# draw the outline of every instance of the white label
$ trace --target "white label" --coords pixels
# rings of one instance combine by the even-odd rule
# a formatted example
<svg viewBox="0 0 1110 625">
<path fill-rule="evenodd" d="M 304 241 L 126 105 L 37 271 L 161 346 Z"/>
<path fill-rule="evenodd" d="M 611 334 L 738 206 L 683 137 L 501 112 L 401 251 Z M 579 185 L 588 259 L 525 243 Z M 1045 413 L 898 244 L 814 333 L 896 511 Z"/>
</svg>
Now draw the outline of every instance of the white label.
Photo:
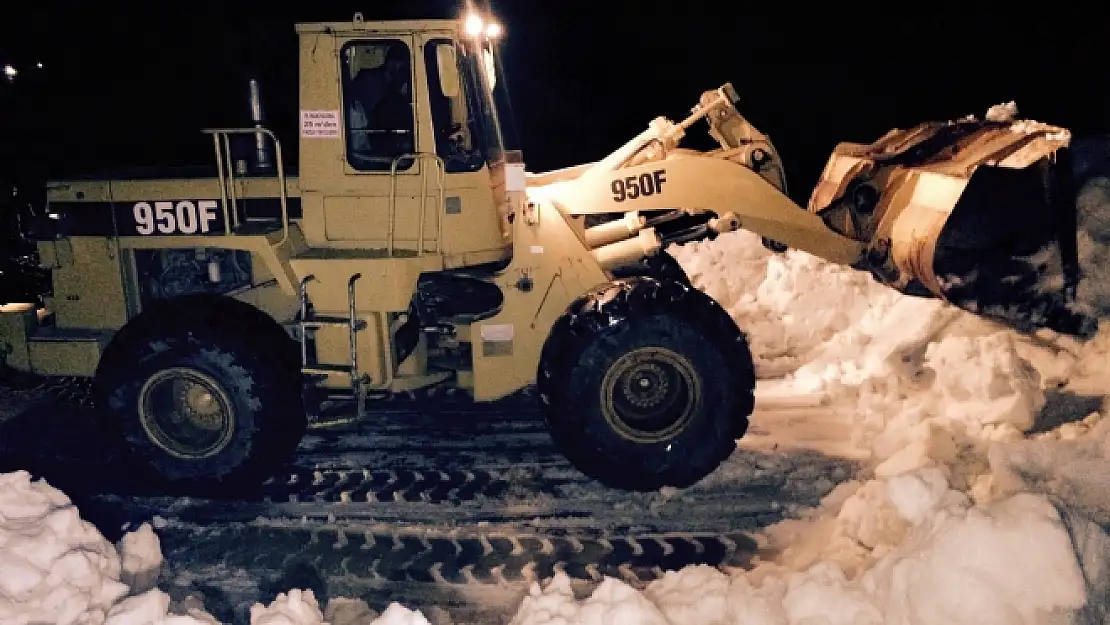
<svg viewBox="0 0 1110 625">
<path fill-rule="evenodd" d="M 207 234 L 211 232 L 218 217 L 218 203 L 214 200 L 204 200 L 198 201 L 183 200 L 175 201 L 136 202 L 131 209 L 135 225 L 134 229 L 137 234 L 145 236 L 156 234 L 165 235 L 178 235 Z"/>
<path fill-rule="evenodd" d="M 301 110 L 301 136 L 305 138 L 337 138 L 341 136 L 340 129 L 340 114 L 338 110 L 315 111 L 311 110 Z"/>
<path fill-rule="evenodd" d="M 532 254 L 544 254 L 544 247 L 541 245 L 532 245 L 530 248 Z"/>
<path fill-rule="evenodd" d="M 522 164 L 505 164 L 506 185 L 507 191 L 511 192 L 518 191 L 524 191 L 526 188 L 526 179 L 525 166 Z"/>
<path fill-rule="evenodd" d="M 511 324 L 495 324 L 491 325 L 481 325 L 480 334 L 482 341 L 499 342 L 505 342 L 513 340 L 514 332 L 514 326 Z"/>
</svg>

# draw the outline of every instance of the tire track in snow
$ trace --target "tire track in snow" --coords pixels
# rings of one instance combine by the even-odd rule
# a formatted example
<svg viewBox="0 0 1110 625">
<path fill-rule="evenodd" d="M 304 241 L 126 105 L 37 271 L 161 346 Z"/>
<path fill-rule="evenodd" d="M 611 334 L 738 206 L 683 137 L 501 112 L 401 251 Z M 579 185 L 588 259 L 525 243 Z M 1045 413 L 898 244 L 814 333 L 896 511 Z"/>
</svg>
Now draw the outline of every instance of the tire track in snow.
<svg viewBox="0 0 1110 625">
<path fill-rule="evenodd" d="M 663 575 L 663 571 L 694 564 L 719 565 L 741 565 L 747 562 L 755 545 L 745 535 L 675 534 L 599 537 L 551 536 L 506 531 L 478 532 L 457 535 L 314 526 L 300 527 L 288 525 L 253 524 L 216 528 L 193 528 L 169 525 L 158 530 L 165 555 L 178 566 L 199 565 L 266 571 L 284 571 L 296 564 L 308 564 L 325 579 L 349 576 L 367 580 L 437 584 L 527 584 L 561 571 L 578 580 L 600 582 L 604 576 L 616 577 L 640 588 Z M 226 550 L 227 545 L 243 545 L 238 549 Z"/>
<path fill-rule="evenodd" d="M 380 612 L 394 600 L 427 613 L 445 609 L 452 624 L 497 622 L 514 609 L 531 584 L 563 571 L 577 588 L 590 591 L 608 575 L 640 589 L 669 571 L 693 564 L 744 566 L 755 549 L 751 540 L 743 535 L 668 534 L 587 538 L 478 530 L 457 534 L 386 531 L 371 528 L 276 525 L 259 524 L 214 528 L 162 527 L 158 532 L 164 553 L 174 569 L 189 571 L 177 592 L 184 594 L 191 587 L 217 587 L 230 570 L 239 572 L 239 576 L 259 580 L 259 588 L 240 594 L 240 602 L 269 601 L 294 579 L 325 596 L 360 597 Z"/>
<path fill-rule="evenodd" d="M 366 469 L 304 469 L 296 471 L 284 480 L 272 480 L 263 486 L 261 497 L 255 500 L 288 503 L 306 502 L 339 504 L 397 502 L 456 503 L 475 500 L 480 497 L 493 498 L 501 497 L 510 486 L 498 473 L 485 470 L 468 471 L 464 470 Z"/>
</svg>

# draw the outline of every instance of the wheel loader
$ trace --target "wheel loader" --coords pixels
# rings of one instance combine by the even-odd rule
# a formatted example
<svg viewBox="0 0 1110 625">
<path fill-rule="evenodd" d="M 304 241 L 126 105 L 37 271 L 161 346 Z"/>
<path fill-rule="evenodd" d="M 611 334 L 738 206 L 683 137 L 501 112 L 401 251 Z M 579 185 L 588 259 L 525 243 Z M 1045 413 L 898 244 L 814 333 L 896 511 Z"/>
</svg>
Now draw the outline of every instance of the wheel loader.
<svg viewBox="0 0 1110 625">
<path fill-rule="evenodd" d="M 730 83 L 704 93 L 682 121 L 655 118 L 641 134 L 599 161 L 544 173 L 528 172 L 513 137 L 499 49 L 500 26 L 486 13 L 445 20 L 323 23 L 299 24 L 299 172 L 285 165 L 282 142 L 266 125 L 256 83 L 251 83 L 250 124 L 210 130 L 214 159 L 208 170 L 164 172 L 134 171 L 48 183 L 47 216 L 26 230 L 52 283 L 41 304 L 10 302 L 0 312 L 0 362 L 16 372 L 92 378 L 99 420 L 119 437 L 136 467 L 168 488 L 210 493 L 256 486 L 288 461 L 320 407 L 346 401 L 355 418 L 372 418 L 373 401 L 420 389 L 459 389 L 483 403 L 532 388 L 557 446 L 578 469 L 609 486 L 637 491 L 691 485 L 716 469 L 745 433 L 754 404 L 755 373 L 746 334 L 717 302 L 690 284 L 666 248 L 743 229 L 758 233 L 772 250 L 798 249 L 865 272 L 904 294 L 932 297 L 1028 331 L 1044 327 L 1080 336 L 1090 333 L 1092 319 L 1072 301 L 1076 282 L 1075 212 L 1065 129 L 1029 120 L 997 119 L 932 122 L 889 133 L 873 143 L 836 145 L 807 207 L 789 199 L 781 157 L 770 140 L 738 113 L 739 95 Z M 686 132 L 702 123 L 720 147 L 705 152 L 679 146 Z"/>
</svg>

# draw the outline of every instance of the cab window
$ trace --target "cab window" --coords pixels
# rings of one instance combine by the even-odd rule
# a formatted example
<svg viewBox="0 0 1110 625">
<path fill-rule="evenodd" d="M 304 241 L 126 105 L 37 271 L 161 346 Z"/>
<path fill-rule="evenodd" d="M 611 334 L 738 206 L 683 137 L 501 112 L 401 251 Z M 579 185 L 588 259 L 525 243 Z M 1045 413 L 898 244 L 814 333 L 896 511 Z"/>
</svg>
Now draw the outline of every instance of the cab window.
<svg viewBox="0 0 1110 625">
<path fill-rule="evenodd" d="M 398 172 L 412 167 L 413 159 L 398 157 L 415 152 L 413 85 L 410 49 L 404 42 L 396 39 L 368 40 L 347 43 L 341 50 L 347 161 L 356 171 L 389 171 L 396 159 Z"/>
<path fill-rule="evenodd" d="M 433 39 L 425 45 L 424 56 L 429 85 L 430 100 L 437 155 L 443 159 L 446 173 L 478 171 L 483 165 L 485 160 L 478 142 L 481 136 L 478 124 L 472 113 L 475 109 L 473 95 L 461 79 L 462 71 L 462 49 L 451 39 Z M 453 72 L 440 71 L 446 57 L 460 59 L 453 64 Z M 443 48 L 450 48 L 455 54 L 445 56 Z M 447 82 L 448 91 L 450 95 L 443 90 Z"/>
</svg>

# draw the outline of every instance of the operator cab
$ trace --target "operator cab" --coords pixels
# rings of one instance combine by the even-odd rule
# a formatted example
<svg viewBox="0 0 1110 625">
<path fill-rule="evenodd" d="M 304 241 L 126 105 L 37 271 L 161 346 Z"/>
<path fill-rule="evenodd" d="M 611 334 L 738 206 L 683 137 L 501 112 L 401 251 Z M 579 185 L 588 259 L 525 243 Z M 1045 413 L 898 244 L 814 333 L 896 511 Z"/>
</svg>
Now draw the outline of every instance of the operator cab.
<svg viewBox="0 0 1110 625">
<path fill-rule="evenodd" d="M 364 22 L 358 13 L 352 22 L 297 25 L 301 41 L 301 94 L 300 181 L 304 218 L 301 226 L 308 244 L 315 248 L 387 249 L 387 254 L 441 255 L 445 269 L 506 261 L 511 253 L 510 208 L 505 182 L 505 162 L 519 163 L 501 65 L 496 56 L 500 26 L 473 13 L 461 20 Z"/>
</svg>

